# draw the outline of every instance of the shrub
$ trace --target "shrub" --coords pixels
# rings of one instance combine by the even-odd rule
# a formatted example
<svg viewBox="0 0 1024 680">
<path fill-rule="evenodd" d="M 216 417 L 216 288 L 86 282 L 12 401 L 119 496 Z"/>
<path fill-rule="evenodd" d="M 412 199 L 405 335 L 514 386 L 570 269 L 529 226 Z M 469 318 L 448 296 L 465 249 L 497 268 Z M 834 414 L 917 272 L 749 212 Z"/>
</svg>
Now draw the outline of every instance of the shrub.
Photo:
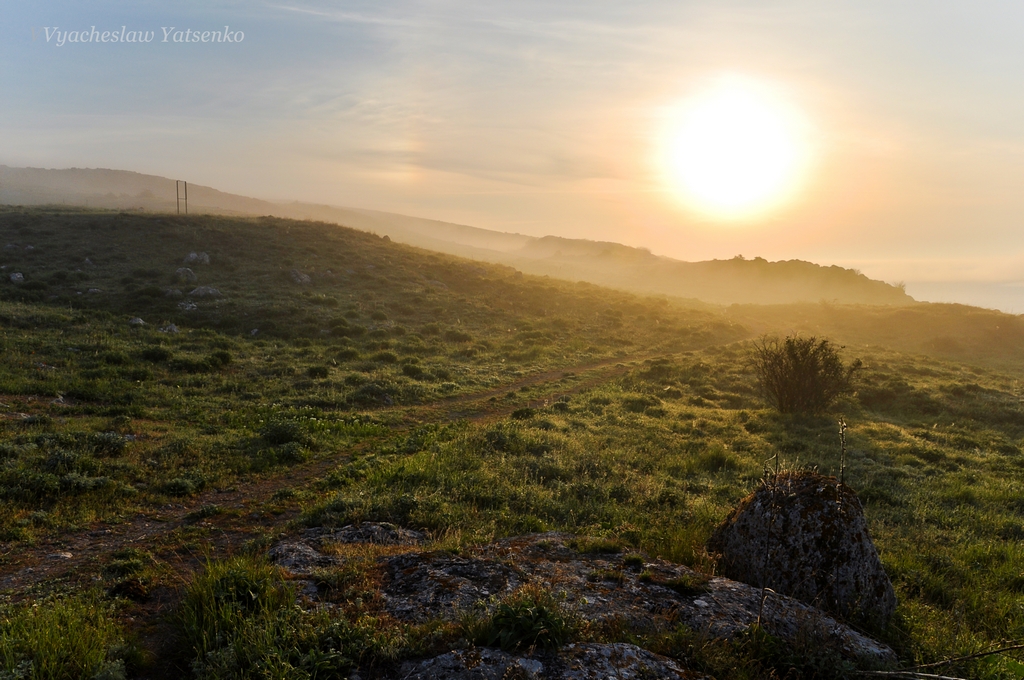
<svg viewBox="0 0 1024 680">
<path fill-rule="evenodd" d="M 293 420 L 275 419 L 268 422 L 260 431 L 260 435 L 266 442 L 274 446 L 279 446 L 294 442 L 301 444 L 305 444 L 309 442 L 309 438 L 307 428 L 301 423 Z"/>
<path fill-rule="evenodd" d="M 754 347 L 751 357 L 751 364 L 755 373 L 759 390 L 768 403 L 782 413 L 820 413 L 831 407 L 838 397 L 852 391 L 854 375 L 861 367 L 860 359 L 856 360 L 849 366 L 845 366 L 836 347 L 828 340 L 812 336 L 805 338 L 791 336 L 782 341 L 776 338 L 763 337 Z"/>
<path fill-rule="evenodd" d="M 158 346 L 147 348 L 141 352 L 141 356 L 144 360 L 156 363 L 169 360 L 172 356 L 172 352 L 166 348 Z"/>
<path fill-rule="evenodd" d="M 307 368 L 307 374 L 310 378 L 319 379 L 326 378 L 329 376 L 330 368 L 326 366 L 311 366 Z"/>
</svg>

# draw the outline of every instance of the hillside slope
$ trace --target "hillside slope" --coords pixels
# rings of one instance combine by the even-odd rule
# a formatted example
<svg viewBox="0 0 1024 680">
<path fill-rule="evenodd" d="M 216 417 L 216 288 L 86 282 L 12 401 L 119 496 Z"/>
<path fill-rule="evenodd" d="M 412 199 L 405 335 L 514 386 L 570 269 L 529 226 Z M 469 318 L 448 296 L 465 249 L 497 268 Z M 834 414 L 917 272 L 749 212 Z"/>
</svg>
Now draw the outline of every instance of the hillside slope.
<svg viewBox="0 0 1024 680">
<path fill-rule="evenodd" d="M 0 210 L 0 674 L 23 677 L 33 662 L 59 677 L 238 678 L 273 670 L 281 678 L 407 677 L 401 664 L 490 644 L 532 614 L 531 596 L 554 617 L 586 618 L 566 628 L 563 642 L 632 644 L 719 679 L 857 677 L 866 669 L 821 642 L 836 629 L 826 618 L 803 617 L 795 645 L 755 630 L 715 641 L 673 609 L 659 609 L 672 628 L 654 632 L 647 621 L 607 617 L 609 600 L 671 588 L 657 602 L 692 602 L 696 613 L 716 565 L 705 540 L 742 497 L 766 482 L 766 462 L 840 475 L 856 491 L 900 605 L 892 623 L 870 634 L 894 648 L 905 668 L 991 649 L 1024 632 L 1022 509 L 1024 410 L 1020 388 L 1024 333 L 1018 317 L 949 305 L 887 306 L 812 304 L 695 309 L 685 303 L 548 278 L 423 250 L 338 225 L 263 217 L 185 216 L 51 208 Z M 476 549 L 498 539 L 551 530 L 588 564 L 575 578 L 590 607 L 585 612 L 542 580 L 513 592 L 492 586 L 493 573 L 524 574 L 506 552 L 484 562 L 464 618 L 417 623 L 392 616 L 381 596 L 425 559 L 451 565 L 463 579 Z M 760 332 L 824 333 L 844 345 L 843 360 L 862 359 L 856 391 L 840 400 L 838 414 L 788 416 L 764 407 L 749 362 L 751 342 Z M 1007 656 L 983 656 L 943 665 L 945 675 L 1003 680 L 1020 676 L 1021 663 Z M 284 545 L 317 540 L 309 582 L 270 563 Z M 342 544 L 330 537 L 375 530 L 419 536 L 417 545 Z M 761 592 L 755 585 L 733 624 L 746 628 Z M 849 425 L 845 449 L 837 436 L 839 412 Z M 545 552 L 557 549 L 551 536 L 530 538 Z M 490 616 L 500 603 L 512 616 Z"/>
<path fill-rule="evenodd" d="M 314 219 L 352 227 L 412 245 L 482 261 L 506 264 L 525 272 L 590 283 L 646 294 L 657 294 L 723 305 L 738 303 L 767 304 L 828 301 L 849 304 L 908 304 L 914 302 L 901 288 L 870 279 L 854 271 L 834 266 L 826 267 L 803 261 L 769 262 L 763 259 L 687 262 L 652 255 L 648 250 L 616 244 L 549 236 L 538 238 L 383 212 L 300 203 L 275 203 L 226 193 L 192 183 L 188 188 L 189 211 L 195 214 L 268 215 L 299 219 Z M 29 205 L 64 204 L 116 209 L 142 208 L 149 211 L 174 212 L 177 208 L 174 180 L 125 171 L 84 169 L 50 170 L 0 166 L 0 203 Z"/>
</svg>

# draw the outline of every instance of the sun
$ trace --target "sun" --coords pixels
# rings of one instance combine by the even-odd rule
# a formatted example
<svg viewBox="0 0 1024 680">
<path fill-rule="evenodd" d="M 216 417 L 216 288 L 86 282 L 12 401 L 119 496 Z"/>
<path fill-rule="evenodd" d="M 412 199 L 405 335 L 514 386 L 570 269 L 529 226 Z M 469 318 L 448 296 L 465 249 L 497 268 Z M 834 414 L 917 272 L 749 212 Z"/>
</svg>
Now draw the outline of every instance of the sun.
<svg viewBox="0 0 1024 680">
<path fill-rule="evenodd" d="M 668 118 L 660 144 L 660 155 L 667 182 L 687 207 L 714 219 L 735 221 L 756 218 L 788 202 L 798 190 L 805 176 L 810 154 L 806 125 L 798 112 L 782 100 L 768 87 L 749 80 L 726 77 L 676 107 Z"/>
</svg>

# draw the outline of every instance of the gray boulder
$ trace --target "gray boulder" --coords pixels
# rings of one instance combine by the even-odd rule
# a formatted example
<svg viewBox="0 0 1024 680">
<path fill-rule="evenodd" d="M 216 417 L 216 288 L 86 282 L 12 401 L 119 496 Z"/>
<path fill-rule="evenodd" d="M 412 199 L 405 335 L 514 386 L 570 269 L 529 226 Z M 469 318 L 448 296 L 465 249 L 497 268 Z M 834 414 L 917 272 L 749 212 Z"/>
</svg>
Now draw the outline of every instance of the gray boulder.
<svg viewBox="0 0 1024 680">
<path fill-rule="evenodd" d="M 300 542 L 284 542 L 276 545 L 267 553 L 271 562 L 281 567 L 293 575 L 309 575 L 313 570 L 336 565 L 339 560 L 327 555 L 323 555 L 307 544 Z"/>
<path fill-rule="evenodd" d="M 627 643 L 599 644 L 570 644 L 554 654 L 513 655 L 496 649 L 480 648 L 454 651 L 422 661 L 406 663 L 401 670 L 401 677 L 410 680 L 502 680 L 510 678 L 557 680 L 604 680 L 610 678 L 626 680 L 641 680 L 649 678 L 698 680 L 707 676 L 683 668 L 675 661 Z"/>
<path fill-rule="evenodd" d="M 297 269 L 292 269 L 289 273 L 292 280 L 296 283 L 300 285 L 308 285 L 312 282 L 312 278 L 308 275 L 304 273 Z"/>
<path fill-rule="evenodd" d="M 24 278 L 23 273 L 17 272 L 11 274 L 9 278 L 12 283 L 19 284 L 24 282 Z"/>
<path fill-rule="evenodd" d="M 198 277 L 191 268 L 185 267 L 181 267 L 175 270 L 175 277 L 178 281 L 190 283 L 194 283 L 198 281 Z"/>
<path fill-rule="evenodd" d="M 210 256 L 205 252 L 198 252 L 192 251 L 184 259 L 184 264 L 189 265 L 195 264 L 206 265 L 210 265 Z"/>
<path fill-rule="evenodd" d="M 341 528 L 327 528 L 319 527 L 306 530 L 303 534 L 303 538 L 318 548 L 335 543 L 343 544 L 358 543 L 366 543 L 382 545 L 418 545 L 426 542 L 426 535 L 422 532 L 406 529 L 387 522 L 366 522 L 359 524 L 345 526 Z"/>
<path fill-rule="evenodd" d="M 222 296 L 221 292 L 216 288 L 208 286 L 199 286 L 188 293 L 189 297 L 199 297 L 201 298 L 206 297 L 217 298 Z"/>
<path fill-rule="evenodd" d="M 720 555 L 719 567 L 726 577 L 757 587 L 764 586 L 779 594 L 788 595 L 848 619 L 883 624 L 888 621 L 896 607 L 895 593 L 870 537 L 861 504 L 853 491 L 833 478 L 811 473 L 788 473 L 744 498 L 714 533 L 708 543 L 708 551 Z"/>
</svg>

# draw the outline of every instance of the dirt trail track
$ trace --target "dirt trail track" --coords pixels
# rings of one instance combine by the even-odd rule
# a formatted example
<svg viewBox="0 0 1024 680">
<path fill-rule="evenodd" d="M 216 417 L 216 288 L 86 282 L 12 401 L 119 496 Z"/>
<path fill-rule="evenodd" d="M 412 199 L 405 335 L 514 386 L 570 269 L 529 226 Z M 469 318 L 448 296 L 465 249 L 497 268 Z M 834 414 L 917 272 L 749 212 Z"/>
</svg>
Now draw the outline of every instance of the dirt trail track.
<svg viewBox="0 0 1024 680">
<path fill-rule="evenodd" d="M 128 547 L 158 545 L 161 538 L 193 526 L 214 530 L 205 537 L 202 549 L 184 554 L 174 553 L 169 560 L 178 571 L 190 571 L 207 556 L 215 557 L 234 552 L 247 540 L 280 526 L 298 515 L 295 508 L 275 515 L 265 511 L 263 507 L 280 489 L 301 487 L 324 475 L 348 456 L 351 450 L 335 452 L 252 481 L 240 482 L 225 490 L 208 490 L 186 501 L 139 514 L 131 520 L 116 524 L 101 523 L 82 530 L 40 540 L 36 545 L 0 544 L 0 593 L 8 591 L 16 597 L 43 580 L 64 576 L 73 581 L 89 578 L 113 551 Z M 532 399 L 526 405 L 537 407 L 557 398 L 600 385 L 627 372 L 631 368 L 625 363 L 642 361 L 647 355 L 616 358 L 597 363 L 568 367 L 528 376 L 497 388 L 441 400 L 414 407 L 395 407 L 379 410 L 376 414 L 400 414 L 403 422 L 391 431 L 412 427 L 419 423 L 464 419 L 476 422 L 499 420 L 525 404 L 520 400 L 513 404 L 503 403 L 500 398 L 523 387 L 556 386 L 565 380 L 564 389 L 553 389 L 545 397 Z M 224 513 L 203 519 L 193 514 L 201 508 L 216 505 Z"/>
</svg>

